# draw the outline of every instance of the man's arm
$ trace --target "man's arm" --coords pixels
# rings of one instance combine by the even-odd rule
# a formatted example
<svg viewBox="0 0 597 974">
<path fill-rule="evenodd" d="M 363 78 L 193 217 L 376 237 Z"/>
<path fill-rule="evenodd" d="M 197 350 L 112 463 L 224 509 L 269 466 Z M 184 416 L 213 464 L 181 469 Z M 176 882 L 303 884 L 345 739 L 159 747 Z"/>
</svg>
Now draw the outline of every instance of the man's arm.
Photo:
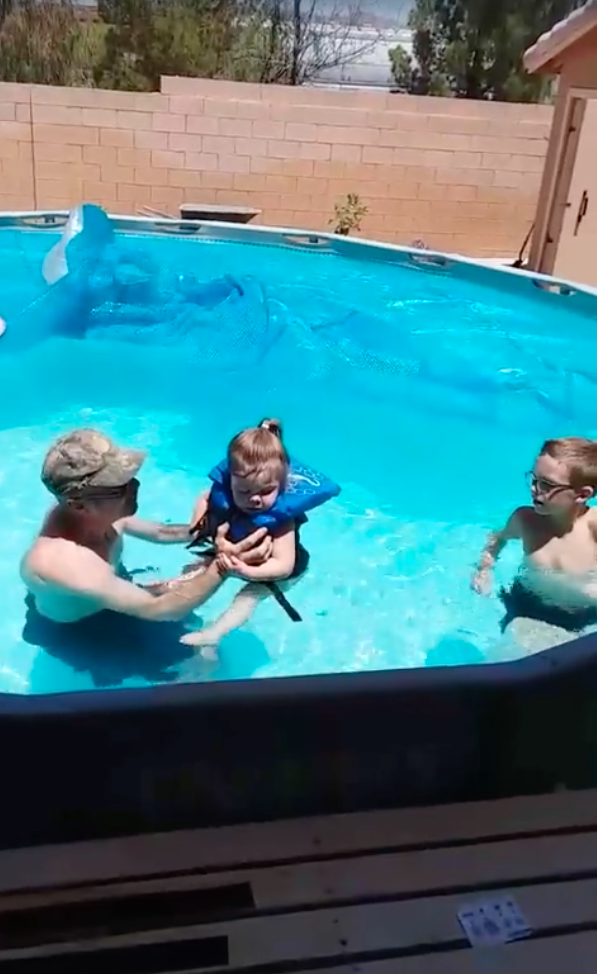
<svg viewBox="0 0 597 974">
<path fill-rule="evenodd" d="M 471 583 L 474 590 L 479 594 L 488 594 L 491 588 L 491 572 L 504 548 L 510 540 L 520 539 L 522 535 L 522 509 L 518 508 L 510 516 L 505 526 L 501 529 L 490 534 L 483 549 Z"/>
<path fill-rule="evenodd" d="M 114 528 L 120 533 L 158 544 L 178 544 L 183 543 L 188 544 L 194 537 L 192 530 L 204 516 L 207 510 L 209 492 L 205 492 L 199 496 L 195 504 L 189 524 L 171 524 L 146 520 L 133 516 L 122 518 L 114 524 Z"/>
<path fill-rule="evenodd" d="M 191 516 L 191 526 L 195 526 L 203 519 L 207 512 L 210 491 L 206 491 L 200 494 L 195 503 Z"/>
<path fill-rule="evenodd" d="M 188 543 L 192 538 L 189 524 L 169 524 L 141 519 L 135 516 L 120 519 L 114 526 L 116 530 L 123 534 L 158 544 L 175 544 Z"/>
<path fill-rule="evenodd" d="M 179 621 L 209 598 L 221 584 L 222 578 L 214 561 L 202 574 L 173 581 L 164 593 L 156 596 L 130 582 L 118 577 L 106 562 L 89 549 L 79 552 L 76 559 L 62 561 L 52 565 L 51 571 L 36 572 L 37 577 L 51 587 L 60 588 L 61 592 L 83 597 L 96 605 L 98 610 L 107 609 L 141 619 L 156 621 Z"/>
</svg>

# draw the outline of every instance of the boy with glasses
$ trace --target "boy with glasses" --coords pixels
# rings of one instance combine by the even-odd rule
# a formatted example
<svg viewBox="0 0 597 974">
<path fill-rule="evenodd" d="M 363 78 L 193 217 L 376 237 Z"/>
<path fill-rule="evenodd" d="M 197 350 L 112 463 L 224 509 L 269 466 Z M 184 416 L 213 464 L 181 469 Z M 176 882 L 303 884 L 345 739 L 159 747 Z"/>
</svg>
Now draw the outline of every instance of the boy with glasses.
<svg viewBox="0 0 597 974">
<path fill-rule="evenodd" d="M 491 534 L 484 548 L 472 580 L 472 588 L 480 594 L 490 594 L 492 583 L 492 570 L 505 545 L 512 540 L 521 540 L 523 548 L 523 559 L 518 576 L 509 590 L 501 590 L 500 597 L 507 609 L 501 631 L 516 618 L 536 620 L 574 633 L 597 623 L 597 510 L 587 506 L 597 492 L 597 442 L 581 437 L 566 437 L 545 441 L 528 476 L 532 505 L 516 508 L 502 529 Z"/>
</svg>

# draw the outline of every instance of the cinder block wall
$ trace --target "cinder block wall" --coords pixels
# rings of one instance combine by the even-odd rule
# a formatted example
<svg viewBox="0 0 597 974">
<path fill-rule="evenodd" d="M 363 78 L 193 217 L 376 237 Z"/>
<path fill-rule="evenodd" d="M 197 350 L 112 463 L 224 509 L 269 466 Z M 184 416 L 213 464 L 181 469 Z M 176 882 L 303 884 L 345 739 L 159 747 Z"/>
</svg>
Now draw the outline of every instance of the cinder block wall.
<svg viewBox="0 0 597 974">
<path fill-rule="evenodd" d="M 362 224 L 362 235 L 402 244 L 421 239 L 431 247 L 482 256 L 515 254 L 533 220 L 552 116 L 552 106 L 502 104 L 366 92 L 268 86 L 182 78 L 163 78 L 162 93 L 140 94 L 99 90 L 0 84 L 0 209 L 68 207 L 82 200 L 97 202 L 113 212 L 134 213 L 145 204 L 176 215 L 180 202 L 250 205 L 262 210 L 261 223 L 327 230 L 335 199 L 356 191 L 370 211 Z"/>
</svg>

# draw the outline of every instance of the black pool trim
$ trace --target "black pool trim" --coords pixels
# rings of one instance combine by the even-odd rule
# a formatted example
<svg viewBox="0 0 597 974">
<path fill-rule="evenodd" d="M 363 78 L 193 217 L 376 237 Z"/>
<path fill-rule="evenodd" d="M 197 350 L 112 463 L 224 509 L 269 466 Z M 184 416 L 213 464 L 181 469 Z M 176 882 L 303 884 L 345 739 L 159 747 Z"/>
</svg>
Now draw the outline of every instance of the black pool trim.
<svg viewBox="0 0 597 974">
<path fill-rule="evenodd" d="M 559 787 L 582 788 L 597 785 L 597 636 L 587 636 L 514 663 L 188 685 L 30 697 L 0 695 L 0 734 L 3 742 L 0 846 L 5 848 L 185 828 L 390 807 L 428 805 L 547 792 Z"/>
</svg>

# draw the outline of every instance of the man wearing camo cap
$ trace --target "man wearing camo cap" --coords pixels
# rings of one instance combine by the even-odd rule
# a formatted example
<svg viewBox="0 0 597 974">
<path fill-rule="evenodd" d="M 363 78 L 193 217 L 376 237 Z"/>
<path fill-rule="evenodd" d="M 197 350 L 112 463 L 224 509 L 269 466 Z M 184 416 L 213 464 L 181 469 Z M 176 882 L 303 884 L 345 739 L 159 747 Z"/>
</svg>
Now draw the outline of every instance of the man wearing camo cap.
<svg viewBox="0 0 597 974">
<path fill-rule="evenodd" d="M 58 503 L 47 516 L 38 536 L 21 561 L 21 575 L 39 613 L 55 622 L 64 623 L 74 622 L 106 609 L 146 620 L 179 621 L 209 598 L 222 581 L 214 561 L 202 571 L 167 583 L 151 592 L 125 579 L 120 572 L 123 535 L 128 534 L 157 543 L 185 543 L 192 538 L 189 524 L 173 525 L 144 521 L 136 517 L 139 483 L 137 476 L 145 459 L 145 452 L 117 446 L 109 437 L 93 429 L 77 429 L 57 439 L 46 455 L 42 469 L 42 481 Z M 262 547 L 268 543 L 263 528 L 235 546 L 226 540 L 224 528 L 219 537 L 220 550 L 233 551 L 251 561 L 263 559 Z"/>
<path fill-rule="evenodd" d="M 136 477 L 146 457 L 143 451 L 118 447 L 108 436 L 92 429 L 79 429 L 58 438 L 48 451 L 44 460 L 41 477 L 44 484 L 55 497 L 60 498 L 79 494 L 87 489 L 106 488 L 113 490 L 128 484 Z"/>
</svg>

